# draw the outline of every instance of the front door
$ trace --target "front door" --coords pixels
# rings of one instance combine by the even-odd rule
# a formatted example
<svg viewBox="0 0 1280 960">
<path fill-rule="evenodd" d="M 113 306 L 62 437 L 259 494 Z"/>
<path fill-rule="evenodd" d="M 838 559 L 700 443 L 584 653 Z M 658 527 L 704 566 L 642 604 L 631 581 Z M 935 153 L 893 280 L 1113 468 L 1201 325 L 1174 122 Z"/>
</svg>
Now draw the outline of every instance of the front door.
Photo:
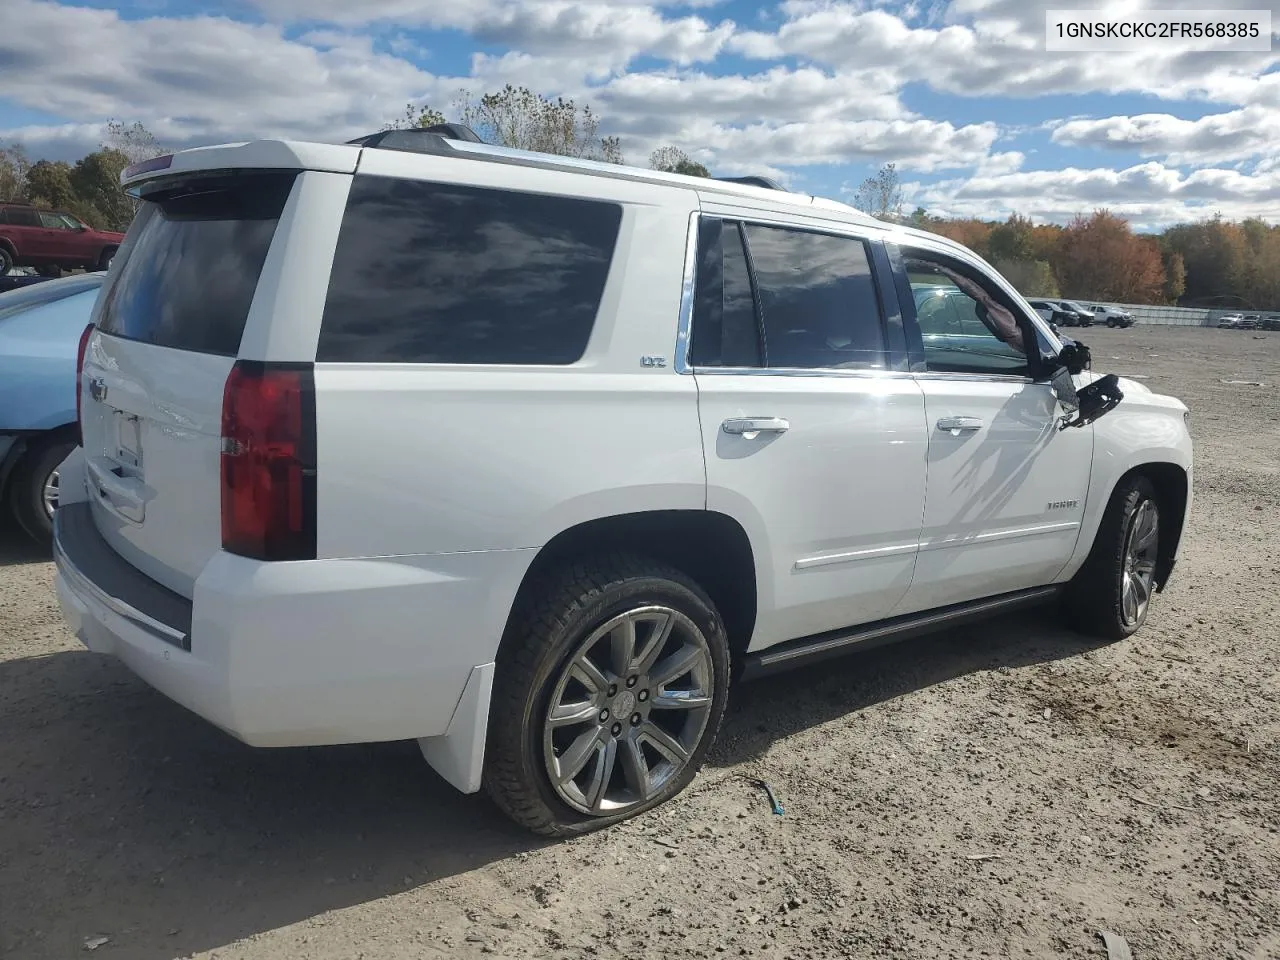
<svg viewBox="0 0 1280 960">
<path fill-rule="evenodd" d="M 1017 306 L 990 276 L 927 250 L 903 250 L 905 268 L 914 293 L 917 323 L 907 325 L 918 332 L 923 361 L 916 378 L 924 394 L 929 437 L 925 512 L 914 582 L 898 613 L 908 613 L 1052 583 L 1074 552 L 1084 511 L 1093 454 L 1093 427 L 1059 429 L 1060 410 L 1048 382 L 1036 382 L 1038 345 L 1028 317 L 1015 332 Z"/>
<path fill-rule="evenodd" d="M 923 391 L 907 372 L 888 369 L 880 302 L 866 243 L 862 238 L 715 219 L 703 221 L 690 355 L 697 380 L 708 485 L 707 508 L 736 518 L 747 532 L 757 559 L 757 621 L 751 649 L 885 617 L 900 602 L 911 584 L 923 504 L 927 440 Z"/>
</svg>

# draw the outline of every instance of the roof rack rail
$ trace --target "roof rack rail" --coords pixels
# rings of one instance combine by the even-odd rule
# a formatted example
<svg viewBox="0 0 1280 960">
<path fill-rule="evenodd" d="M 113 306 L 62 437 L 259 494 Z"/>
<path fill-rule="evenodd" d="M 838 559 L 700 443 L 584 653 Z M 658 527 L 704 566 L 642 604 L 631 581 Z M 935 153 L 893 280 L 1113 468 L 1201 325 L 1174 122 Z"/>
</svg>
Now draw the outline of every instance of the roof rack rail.
<svg viewBox="0 0 1280 960">
<path fill-rule="evenodd" d="M 443 153 L 451 150 L 446 141 L 450 140 L 483 143 L 482 139 L 468 126 L 456 123 L 442 123 L 423 128 L 395 129 L 386 130 L 347 141 L 347 143 L 360 146 L 420 153 Z"/>
<path fill-rule="evenodd" d="M 770 178 L 758 175 L 749 175 L 745 176 L 732 177 L 724 176 L 711 178 L 720 181 L 755 186 L 773 190 L 785 191 L 784 187 L 776 181 Z"/>
</svg>

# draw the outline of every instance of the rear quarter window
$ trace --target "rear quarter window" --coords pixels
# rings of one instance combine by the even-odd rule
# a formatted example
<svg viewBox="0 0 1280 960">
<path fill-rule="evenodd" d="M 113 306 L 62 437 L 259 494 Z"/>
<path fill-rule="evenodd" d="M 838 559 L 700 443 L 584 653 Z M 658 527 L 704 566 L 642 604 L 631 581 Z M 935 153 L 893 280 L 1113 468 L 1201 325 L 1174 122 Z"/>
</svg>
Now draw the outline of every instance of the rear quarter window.
<svg viewBox="0 0 1280 960">
<path fill-rule="evenodd" d="M 317 361 L 485 364 L 570 364 L 582 358 L 601 302 L 621 220 L 621 206 L 608 202 L 372 176 L 355 177 L 338 240 L 318 346 Z"/>
</svg>

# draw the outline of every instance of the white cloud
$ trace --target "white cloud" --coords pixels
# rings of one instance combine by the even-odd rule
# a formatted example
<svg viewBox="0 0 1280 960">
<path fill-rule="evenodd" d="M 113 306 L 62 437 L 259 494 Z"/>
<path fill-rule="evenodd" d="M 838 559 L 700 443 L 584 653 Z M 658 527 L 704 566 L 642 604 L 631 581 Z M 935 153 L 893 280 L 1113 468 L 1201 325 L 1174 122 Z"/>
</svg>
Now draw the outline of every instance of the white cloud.
<svg viewBox="0 0 1280 960">
<path fill-rule="evenodd" d="M 324 50 L 283 38 L 280 28 L 209 17 L 124 21 L 114 12 L 19 0 L 9 0 L 5 16 L 23 24 L 23 30 L 0 32 L 0 61 L 9 66 L 2 94 L 12 103 L 83 123 L 113 117 L 140 119 L 158 133 L 179 141 L 224 139 L 241 135 L 342 137 L 357 134 L 400 112 L 406 100 L 438 96 L 444 86 L 441 80 L 396 57 L 375 53 L 368 39 L 323 34 Z M 57 44 L 31 44 L 30 36 L 58 37 Z"/>
<path fill-rule="evenodd" d="M 939 216 L 971 216 L 999 219 L 1014 211 L 1041 220 L 1064 221 L 1102 207 L 1129 219 L 1140 228 L 1157 228 L 1220 213 L 1231 218 L 1258 216 L 1271 220 L 1280 219 L 1280 171 L 1246 173 L 1221 168 L 1201 169 L 1187 174 L 1154 161 L 1119 170 L 1105 168 L 1026 171 L 943 181 L 917 188 L 911 198 Z"/>
<path fill-rule="evenodd" d="M 864 4 L 835 2 L 786 6 L 791 14 L 775 32 L 743 31 L 734 36 L 728 47 L 747 56 L 765 59 L 786 55 L 802 57 L 837 69 L 879 67 L 892 71 L 900 84 L 923 82 L 942 92 L 965 96 L 1001 95 L 1015 97 L 1096 92 L 1142 92 L 1168 98 L 1203 98 L 1242 103 L 1254 95 L 1260 73 L 1280 62 L 1280 56 L 1272 52 L 1174 53 L 1156 50 L 1118 55 L 1112 53 L 1046 54 L 1044 50 L 1044 10 L 1061 3 L 1017 0 L 958 0 L 949 9 L 947 26 L 915 26 L 885 10 L 867 9 Z"/>
<path fill-rule="evenodd" d="M 1229 162 L 1274 153 L 1280 138 L 1280 110 L 1256 105 L 1229 112 L 1207 115 L 1195 120 L 1182 119 L 1169 114 L 1151 114 L 1072 120 L 1057 126 L 1052 135 L 1053 142 L 1079 147 L 1133 150 L 1146 157 L 1162 157 L 1174 165 Z"/>
</svg>

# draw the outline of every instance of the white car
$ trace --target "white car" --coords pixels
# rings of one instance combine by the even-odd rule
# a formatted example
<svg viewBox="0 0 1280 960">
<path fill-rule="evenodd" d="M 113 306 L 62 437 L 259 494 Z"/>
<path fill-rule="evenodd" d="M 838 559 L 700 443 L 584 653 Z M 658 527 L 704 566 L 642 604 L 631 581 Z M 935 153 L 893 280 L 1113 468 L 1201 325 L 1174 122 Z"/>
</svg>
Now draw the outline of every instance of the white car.
<svg viewBox="0 0 1280 960">
<path fill-rule="evenodd" d="M 1109 327 L 1127 328 L 1133 325 L 1135 321 L 1133 314 L 1113 306 L 1095 305 L 1093 308 L 1096 321 L 1102 323 Z"/>
<path fill-rule="evenodd" d="M 1218 328 L 1231 329 L 1239 328 L 1244 319 L 1242 315 L 1236 314 L 1227 314 L 1219 317 L 1216 324 Z"/>
<path fill-rule="evenodd" d="M 1114 640 L 1138 630 L 1173 568 L 1191 495 L 1192 453 L 1184 404 L 1132 382 L 1064 370 L 1069 354 L 1017 292 L 974 253 L 941 237 L 878 221 L 838 202 L 768 188 L 494 148 L 432 132 L 391 131 L 347 146 L 269 141 L 188 150 L 126 170 L 121 180 L 143 202 L 81 343 L 82 455 L 66 462 L 55 523 L 56 587 L 66 620 L 90 649 L 118 657 L 156 688 L 250 745 L 291 746 L 417 738 L 429 763 L 461 791 L 487 790 L 514 820 L 548 835 L 581 833 L 663 803 L 693 779 L 719 727 L 731 677 L 757 675 L 1015 608 L 1058 601 L 1083 629 Z"/>
</svg>

